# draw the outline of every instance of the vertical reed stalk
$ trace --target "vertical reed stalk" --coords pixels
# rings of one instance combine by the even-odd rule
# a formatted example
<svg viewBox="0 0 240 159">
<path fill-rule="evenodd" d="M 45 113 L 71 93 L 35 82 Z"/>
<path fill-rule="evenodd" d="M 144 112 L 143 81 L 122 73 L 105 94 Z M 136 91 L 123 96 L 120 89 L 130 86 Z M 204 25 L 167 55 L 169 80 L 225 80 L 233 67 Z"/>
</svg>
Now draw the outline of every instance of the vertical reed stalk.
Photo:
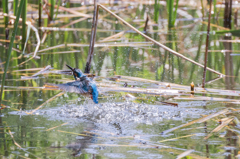
<svg viewBox="0 0 240 159">
<path fill-rule="evenodd" d="M 54 20 L 55 18 L 56 20 L 58 13 L 59 8 L 61 1 L 62 0 L 58 0 L 57 9 L 55 16 Z"/>
<path fill-rule="evenodd" d="M 17 30 L 17 28 L 19 20 L 22 10 L 24 3 L 25 0 L 21 0 L 17 14 L 17 15 L 14 25 L 14 29 L 12 33 L 11 39 L 8 50 L 8 58 L 7 58 L 4 70 L 4 74 L 3 75 L 1 87 L 0 98 L 0 106 L 2 101 L 3 88 L 5 83 L 5 79 L 9 63 L 11 55 L 11 51 L 12 51 L 13 44 Z"/>
<path fill-rule="evenodd" d="M 14 10 L 14 15 L 15 17 L 17 13 L 18 1 L 20 0 L 14 0 L 13 6 Z"/>
<path fill-rule="evenodd" d="M 3 12 L 8 14 L 8 0 L 3 0 L 2 3 L 3 8 Z M 8 26 L 8 18 L 9 17 L 5 16 L 4 19 L 5 28 L 9 27 Z"/>
<path fill-rule="evenodd" d="M 41 19 L 42 11 L 42 0 L 38 0 L 38 4 L 39 14 L 38 24 L 40 28 L 41 26 L 41 21 L 42 17 Z"/>
<path fill-rule="evenodd" d="M 147 32 L 147 30 L 149 18 L 148 12 L 147 15 L 144 28 L 145 35 Z"/>
<path fill-rule="evenodd" d="M 170 28 L 174 27 L 175 21 L 176 21 L 177 13 L 178 4 L 179 0 L 176 0 L 175 12 L 174 9 L 174 0 L 168 0 L 166 1 L 167 3 L 168 17 L 168 28 Z"/>
<path fill-rule="evenodd" d="M 203 0 L 201 0 L 201 6 L 202 16 L 202 20 L 205 16 L 204 11 Z"/>
<path fill-rule="evenodd" d="M 154 20 L 157 24 L 158 21 L 159 15 L 160 4 L 159 6 L 158 0 L 155 0 L 154 9 Z"/>
<path fill-rule="evenodd" d="M 55 4 L 55 0 L 50 0 L 50 5 L 51 3 L 50 10 L 50 15 L 52 21 L 54 17 L 54 10 Z"/>
<path fill-rule="evenodd" d="M 232 0 L 225 0 L 224 16 L 224 27 L 232 29 L 231 28 L 231 23 L 232 9 Z"/>
<path fill-rule="evenodd" d="M 99 6 L 97 4 L 96 0 L 94 0 L 94 12 L 92 26 L 91 33 L 91 37 L 89 49 L 88 54 L 86 65 L 84 73 L 90 73 L 91 65 L 92 57 L 93 59 L 94 46 L 96 35 L 97 24 L 98 18 Z"/>
<path fill-rule="evenodd" d="M 27 8 L 27 1 L 29 0 L 25 0 L 24 3 L 22 10 L 22 17 L 21 15 L 22 19 L 22 50 L 23 50 L 25 42 L 26 42 L 26 27 L 27 29 L 26 22 Z"/>
<path fill-rule="evenodd" d="M 205 55 L 204 66 L 203 77 L 202 84 L 202 88 L 205 88 L 205 82 L 206 74 L 207 62 L 208 52 L 209 38 L 210 25 L 211 17 L 212 0 L 210 0 L 210 5 L 209 12 L 208 21 L 207 36 L 206 40 Z"/>
<path fill-rule="evenodd" d="M 214 13 L 214 19 L 216 19 L 217 14 L 217 10 L 216 6 L 217 4 L 217 0 L 215 0 L 213 1 Z"/>
</svg>

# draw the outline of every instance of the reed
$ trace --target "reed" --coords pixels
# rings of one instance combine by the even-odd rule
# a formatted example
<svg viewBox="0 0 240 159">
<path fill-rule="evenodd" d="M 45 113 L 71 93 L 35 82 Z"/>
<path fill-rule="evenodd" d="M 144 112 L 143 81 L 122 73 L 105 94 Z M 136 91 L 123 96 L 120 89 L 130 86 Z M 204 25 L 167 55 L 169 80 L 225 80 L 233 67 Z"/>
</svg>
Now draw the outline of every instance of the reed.
<svg viewBox="0 0 240 159">
<path fill-rule="evenodd" d="M 5 79 L 9 63 L 11 55 L 11 51 L 12 51 L 13 44 L 17 30 L 17 28 L 19 20 L 22 10 L 22 9 L 24 5 L 25 0 L 21 0 L 20 3 L 17 14 L 16 19 L 14 25 L 14 29 L 12 33 L 11 39 L 8 50 L 8 55 L 5 66 L 4 70 L 4 74 L 3 74 L 1 87 L 0 100 L 0 104 L 1 106 L 3 92 L 3 88 L 5 84 Z"/>
<path fill-rule="evenodd" d="M 8 0 L 3 0 L 2 2 L 3 12 L 8 14 Z M 4 17 L 4 20 L 5 28 L 9 27 L 8 26 L 8 19 L 9 21 L 8 17 Z"/>
<path fill-rule="evenodd" d="M 26 21 L 27 17 L 26 19 L 27 13 L 27 5 L 28 1 L 26 0 L 24 2 L 24 4 L 22 10 L 22 16 L 21 14 L 22 20 L 22 50 L 23 50 L 26 39 L 27 30 L 25 29 L 27 28 Z"/>
<path fill-rule="evenodd" d="M 190 59 L 183 55 L 173 50 L 159 42 L 144 34 L 140 31 L 124 20 L 120 17 L 118 16 L 114 13 L 102 5 L 100 4 L 97 5 L 100 7 L 111 14 L 119 20 L 123 22 L 126 26 L 130 27 L 131 29 L 135 31 L 142 36 L 148 40 L 159 46 L 165 50 L 168 51 L 173 54 L 177 56 L 194 64 L 199 66 L 200 67 L 204 68 L 204 65 L 203 65 L 199 63 L 194 61 L 195 60 Z M 206 69 L 221 76 L 225 76 L 225 75 L 221 73 L 210 68 L 206 67 Z"/>
<path fill-rule="evenodd" d="M 207 64 L 208 51 L 209 39 L 210 26 L 211 16 L 211 12 L 212 0 L 210 0 L 210 6 L 208 19 L 208 23 L 207 36 L 206 40 L 205 55 L 204 66 L 203 77 L 202 84 L 202 88 L 205 88 L 206 72 Z"/>
<path fill-rule="evenodd" d="M 38 26 L 41 27 L 42 11 L 42 0 L 38 0 L 38 5 L 39 13 Z"/>
<path fill-rule="evenodd" d="M 15 17 L 17 13 L 18 1 L 20 0 L 14 0 L 13 6 L 14 12 Z"/>
<path fill-rule="evenodd" d="M 97 23 L 98 19 L 99 7 L 97 4 L 96 0 L 94 0 L 94 12 L 92 25 L 91 36 L 89 48 L 88 56 L 85 69 L 84 73 L 89 73 L 91 68 L 91 62 L 93 57 L 94 47 L 96 36 Z"/>
<path fill-rule="evenodd" d="M 160 5 L 158 0 L 155 0 L 154 9 L 154 21 L 157 23 L 158 22 L 159 14 Z"/>
<path fill-rule="evenodd" d="M 168 17 L 168 28 L 170 28 L 174 27 L 174 25 L 176 20 L 177 14 L 178 4 L 179 0 L 176 0 L 176 5 L 174 9 L 174 0 L 167 0 L 166 3 L 167 3 Z"/>
<path fill-rule="evenodd" d="M 54 10 L 55 4 L 55 0 L 50 0 L 50 5 L 51 3 L 50 10 L 50 15 L 52 21 L 54 17 Z"/>
</svg>

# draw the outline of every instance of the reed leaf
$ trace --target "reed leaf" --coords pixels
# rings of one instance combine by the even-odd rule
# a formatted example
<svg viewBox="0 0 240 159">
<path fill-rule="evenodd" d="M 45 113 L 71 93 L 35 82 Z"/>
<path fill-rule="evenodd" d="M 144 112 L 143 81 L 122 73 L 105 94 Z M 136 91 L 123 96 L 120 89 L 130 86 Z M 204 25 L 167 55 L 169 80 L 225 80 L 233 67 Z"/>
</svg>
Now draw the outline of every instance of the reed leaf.
<svg viewBox="0 0 240 159">
<path fill-rule="evenodd" d="M 16 17 L 17 12 L 18 2 L 20 0 L 14 0 L 13 6 L 14 10 L 14 14 Z"/>
<path fill-rule="evenodd" d="M 55 0 L 50 0 L 51 7 L 50 8 L 50 14 L 51 20 L 53 20 L 54 14 L 54 12 Z"/>
<path fill-rule="evenodd" d="M 155 0 L 154 9 L 154 21 L 157 23 L 158 22 L 159 14 L 160 5 L 158 0 Z"/>
<path fill-rule="evenodd" d="M 3 8 L 3 12 L 8 14 L 8 0 L 3 0 L 2 3 Z M 8 26 L 8 17 L 4 17 L 4 20 L 5 28 L 9 27 Z"/>
<path fill-rule="evenodd" d="M 12 33 L 11 39 L 8 50 L 8 55 L 4 70 L 4 74 L 3 75 L 1 87 L 0 100 L 0 105 L 2 101 L 3 87 L 4 87 L 6 74 L 8 67 L 11 55 L 13 44 L 16 34 L 17 30 L 17 28 L 19 20 L 22 10 L 25 0 L 21 0 L 20 3 L 18 10 L 16 19 L 14 25 L 14 31 Z"/>
<path fill-rule="evenodd" d="M 174 27 L 175 21 L 176 21 L 177 13 L 178 4 L 179 0 L 176 0 L 176 4 L 175 9 L 174 11 L 174 0 L 168 0 L 166 1 L 167 5 L 168 17 L 168 28 L 170 28 Z"/>
<path fill-rule="evenodd" d="M 54 19 L 56 19 L 58 14 L 59 7 L 61 2 L 61 0 L 58 0 L 57 9 L 56 14 Z"/>
<path fill-rule="evenodd" d="M 29 1 L 25 0 L 24 3 L 22 10 L 22 16 L 21 14 L 22 20 L 22 50 L 24 48 L 24 44 L 26 40 L 26 26 L 27 28 L 26 23 L 27 16 L 26 18 L 27 14 L 27 2 Z"/>
</svg>

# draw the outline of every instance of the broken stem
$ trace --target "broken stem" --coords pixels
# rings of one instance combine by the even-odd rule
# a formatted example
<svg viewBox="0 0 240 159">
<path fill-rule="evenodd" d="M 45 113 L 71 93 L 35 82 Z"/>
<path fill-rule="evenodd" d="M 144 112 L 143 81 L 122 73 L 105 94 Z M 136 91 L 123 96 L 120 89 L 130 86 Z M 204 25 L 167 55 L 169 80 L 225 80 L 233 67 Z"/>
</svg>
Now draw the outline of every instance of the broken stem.
<svg viewBox="0 0 240 159">
<path fill-rule="evenodd" d="M 209 39 L 210 24 L 211 16 L 211 12 L 212 0 L 210 0 L 210 5 L 209 12 L 208 21 L 207 36 L 206 40 L 205 55 L 204 66 L 203 77 L 202 84 L 202 88 L 205 88 L 205 80 L 206 76 L 207 62 L 208 51 Z"/>
</svg>

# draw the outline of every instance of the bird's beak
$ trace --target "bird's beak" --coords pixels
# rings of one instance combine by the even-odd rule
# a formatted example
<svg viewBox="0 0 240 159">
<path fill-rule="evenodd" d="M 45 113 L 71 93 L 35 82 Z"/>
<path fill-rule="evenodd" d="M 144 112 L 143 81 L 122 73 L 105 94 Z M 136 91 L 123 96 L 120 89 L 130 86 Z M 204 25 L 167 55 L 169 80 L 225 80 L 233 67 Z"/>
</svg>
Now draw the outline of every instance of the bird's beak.
<svg viewBox="0 0 240 159">
<path fill-rule="evenodd" d="M 66 64 L 66 66 L 74 72 L 74 69 L 70 66 Z"/>
</svg>

